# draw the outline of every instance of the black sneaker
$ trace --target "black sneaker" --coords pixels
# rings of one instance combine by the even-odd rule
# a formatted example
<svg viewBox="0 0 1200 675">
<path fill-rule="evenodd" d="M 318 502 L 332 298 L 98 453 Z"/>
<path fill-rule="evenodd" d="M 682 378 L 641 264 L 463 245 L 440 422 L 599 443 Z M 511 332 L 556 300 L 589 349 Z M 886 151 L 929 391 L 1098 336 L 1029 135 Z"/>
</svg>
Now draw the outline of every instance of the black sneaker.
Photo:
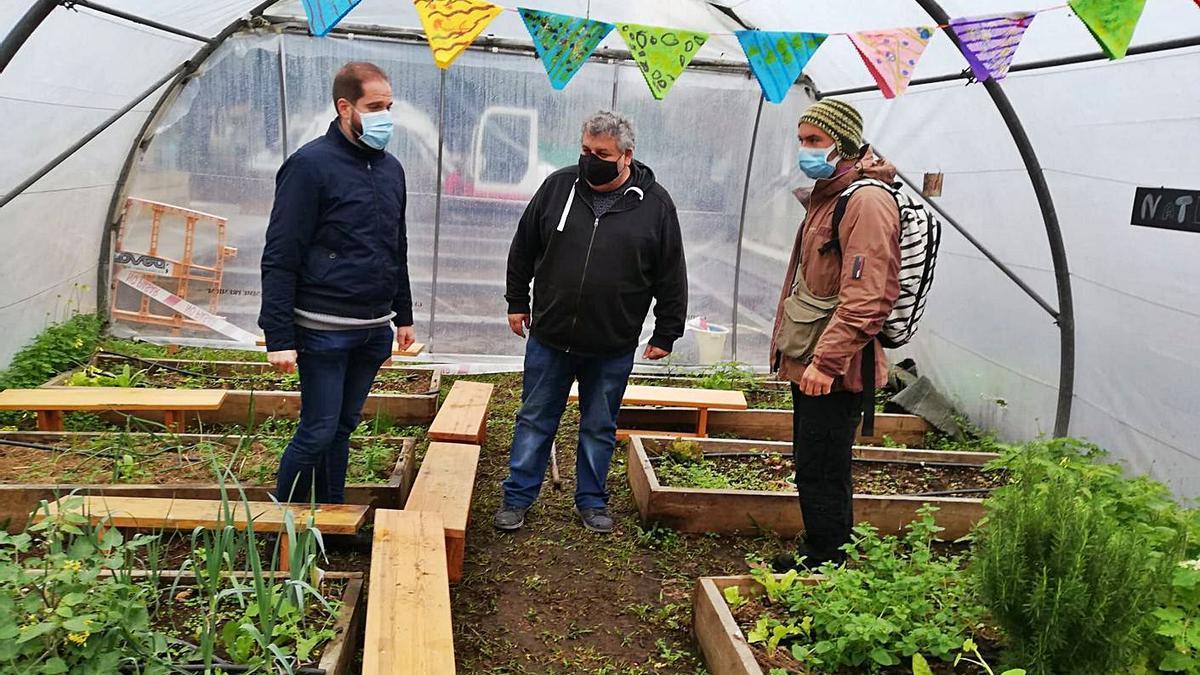
<svg viewBox="0 0 1200 675">
<path fill-rule="evenodd" d="M 495 514 L 493 523 L 495 528 L 504 531 L 513 531 L 521 529 L 524 525 L 527 508 L 522 508 L 505 505 L 501 510 Z"/>
<path fill-rule="evenodd" d="M 593 532 L 605 534 L 611 533 L 614 528 L 614 521 L 610 516 L 607 508 L 582 508 L 576 507 L 576 512 L 579 516 L 585 529 Z"/>
</svg>

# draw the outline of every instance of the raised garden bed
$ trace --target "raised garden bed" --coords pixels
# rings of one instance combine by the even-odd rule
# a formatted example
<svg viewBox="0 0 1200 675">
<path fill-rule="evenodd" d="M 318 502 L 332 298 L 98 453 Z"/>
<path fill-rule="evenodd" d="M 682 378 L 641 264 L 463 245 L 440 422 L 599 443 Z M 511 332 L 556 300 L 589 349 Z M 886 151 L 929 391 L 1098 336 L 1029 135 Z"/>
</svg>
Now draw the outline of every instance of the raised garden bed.
<svg viewBox="0 0 1200 675">
<path fill-rule="evenodd" d="M 221 499 L 221 487 L 216 481 L 213 464 L 231 469 L 250 501 L 268 501 L 274 490 L 279 455 L 289 439 L 272 437 L 221 436 L 191 434 L 0 432 L 0 524 L 15 532 L 21 528 L 41 500 L 51 501 L 74 490 L 86 494 L 203 499 Z M 393 509 L 403 508 L 416 474 L 415 439 L 396 437 L 352 437 L 351 461 L 346 489 L 346 503 Z M 70 453 L 8 445 L 6 440 L 72 448 Z"/>
<path fill-rule="evenodd" d="M 224 361 L 194 361 L 170 359 L 142 359 L 131 361 L 117 357 L 101 355 L 94 358 L 93 367 L 105 372 L 130 373 L 136 386 L 163 388 L 204 388 L 229 390 L 224 403 L 218 411 L 191 413 L 185 416 L 191 427 L 218 424 L 246 424 L 252 420 L 256 423 L 272 418 L 298 418 L 300 409 L 299 375 L 278 373 L 268 363 Z M 397 425 L 430 424 L 436 413 L 440 376 L 438 369 L 385 367 L 380 370 L 363 410 L 364 418 L 384 417 Z M 80 369 L 60 374 L 43 386 L 70 386 L 84 370 Z M 144 419 L 161 421 L 161 413 L 138 413 Z M 122 415 L 110 414 L 103 417 L 112 420 L 123 421 Z"/>
<path fill-rule="evenodd" d="M 642 521 L 663 524 L 681 532 L 735 534 L 770 532 L 787 537 L 798 535 L 804 528 L 795 488 L 788 479 L 792 471 L 790 443 L 715 439 L 687 439 L 688 448 L 703 454 L 704 468 L 692 472 L 672 470 L 670 474 L 683 483 L 689 476 L 725 480 L 731 487 L 721 488 L 666 485 L 654 466 L 676 440 L 670 437 L 633 436 L 629 442 L 627 475 Z M 965 536 L 984 513 L 982 499 L 965 496 L 893 494 L 887 492 L 934 492 L 984 490 L 998 484 L 1002 477 L 982 474 L 981 466 L 997 456 L 993 454 L 857 447 L 856 490 L 868 487 L 883 494 L 855 494 L 854 515 L 857 522 L 868 521 L 885 533 L 898 533 L 917 516 L 917 510 L 925 503 L 937 505 L 936 519 L 948 540 Z M 743 466 L 725 475 L 712 471 L 739 463 Z M 737 489 L 738 484 L 760 489 Z"/>
<path fill-rule="evenodd" d="M 713 410 L 709 412 L 707 428 L 710 436 L 726 438 L 761 439 L 779 441 L 791 441 L 793 428 L 791 409 L 753 409 L 749 410 Z M 697 427 L 698 413 L 695 409 L 641 407 L 629 406 L 621 408 L 618 417 L 618 428 L 670 433 L 693 430 Z M 934 428 L 922 418 L 913 415 L 877 413 L 875 417 L 875 434 L 871 436 L 859 436 L 859 442 L 865 445 L 881 446 L 891 444 L 919 447 L 924 443 L 927 434 L 934 432 Z"/>
<path fill-rule="evenodd" d="M 693 632 L 710 675 L 767 675 L 771 666 L 763 666 L 761 661 L 768 661 L 761 648 L 750 644 L 743 629 L 725 598 L 726 589 L 735 588 L 740 596 L 751 600 L 761 597 L 764 591 L 762 585 L 751 576 L 729 576 L 725 577 L 703 577 L 698 580 L 693 596 Z M 929 664 L 936 675 L 948 675 L 952 673 L 983 673 L 980 669 L 965 663 L 958 669 L 944 663 L 934 661 Z M 824 580 L 820 575 L 797 578 L 797 583 L 816 584 Z M 869 672 L 911 673 L 911 669 L 905 666 L 891 669 L 873 670 Z M 868 672 L 837 670 L 838 675 L 854 672 Z M 782 669 L 785 672 L 804 672 Z"/>
</svg>

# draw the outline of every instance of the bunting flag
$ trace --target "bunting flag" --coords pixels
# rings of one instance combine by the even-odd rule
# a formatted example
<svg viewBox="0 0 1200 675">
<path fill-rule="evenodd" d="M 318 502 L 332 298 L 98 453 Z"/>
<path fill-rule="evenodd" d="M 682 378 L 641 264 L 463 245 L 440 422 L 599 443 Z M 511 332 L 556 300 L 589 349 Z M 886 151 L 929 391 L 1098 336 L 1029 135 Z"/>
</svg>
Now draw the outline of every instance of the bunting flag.
<svg viewBox="0 0 1200 675">
<path fill-rule="evenodd" d="M 414 0 L 436 64 L 441 68 L 448 68 L 452 63 L 502 11 L 502 7 L 480 0 Z"/>
<path fill-rule="evenodd" d="M 915 70 L 916 65 L 933 34 L 933 27 L 915 27 L 853 33 L 849 37 L 886 98 L 895 98 L 904 92 Z"/>
<path fill-rule="evenodd" d="M 316 37 L 322 37 L 329 33 L 347 14 L 359 4 L 361 0 L 302 0 L 308 22 L 310 33 Z"/>
<path fill-rule="evenodd" d="M 1104 53 L 1112 60 L 1123 58 L 1130 42 L 1145 5 L 1145 0 L 1069 0 L 1069 6 L 1086 26 L 1100 45 Z"/>
<path fill-rule="evenodd" d="M 748 30 L 736 33 L 751 68 L 759 82 L 765 98 L 772 103 L 781 103 L 812 57 L 829 35 L 821 33 L 789 32 L 775 32 Z"/>
<path fill-rule="evenodd" d="M 972 69 L 976 80 L 981 82 L 991 78 L 998 81 L 1005 78 L 1023 36 L 1036 15 L 1031 12 L 952 19 L 950 25 L 962 44 L 964 56 Z"/>
<path fill-rule="evenodd" d="M 597 47 L 614 28 L 613 24 L 583 18 L 524 8 L 520 8 L 519 12 L 532 39 L 537 53 L 542 61 L 552 87 L 561 91 L 588 59 Z"/>
<path fill-rule="evenodd" d="M 635 24 L 617 24 L 618 29 L 640 69 L 655 100 L 662 100 L 701 47 L 707 41 L 708 35 L 704 33 Z"/>
</svg>

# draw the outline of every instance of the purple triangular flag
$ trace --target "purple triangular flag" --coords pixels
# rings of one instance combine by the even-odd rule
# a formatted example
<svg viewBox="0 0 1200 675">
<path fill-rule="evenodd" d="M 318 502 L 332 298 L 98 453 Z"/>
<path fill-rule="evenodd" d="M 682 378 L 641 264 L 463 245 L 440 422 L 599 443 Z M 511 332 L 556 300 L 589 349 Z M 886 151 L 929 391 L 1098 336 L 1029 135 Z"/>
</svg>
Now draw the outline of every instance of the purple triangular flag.
<svg viewBox="0 0 1200 675">
<path fill-rule="evenodd" d="M 1005 78 L 1022 37 L 1034 18 L 1035 13 L 1017 13 L 952 19 L 950 25 L 962 43 L 964 56 L 968 62 L 977 80 L 983 81 L 989 78 L 1000 80 Z"/>
</svg>

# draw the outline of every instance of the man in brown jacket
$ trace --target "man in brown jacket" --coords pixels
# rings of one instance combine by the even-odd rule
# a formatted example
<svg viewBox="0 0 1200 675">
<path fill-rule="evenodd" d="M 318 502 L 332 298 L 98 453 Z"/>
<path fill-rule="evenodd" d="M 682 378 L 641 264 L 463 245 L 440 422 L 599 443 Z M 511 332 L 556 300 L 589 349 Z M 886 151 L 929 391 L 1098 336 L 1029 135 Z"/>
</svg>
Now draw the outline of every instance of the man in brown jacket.
<svg viewBox="0 0 1200 675">
<path fill-rule="evenodd" d="M 876 157 L 862 141 L 862 117 L 850 104 L 830 98 L 812 105 L 800 119 L 798 131 L 801 170 L 818 181 L 805 202 L 807 214 L 797 235 L 779 303 L 770 354 L 773 371 L 793 384 L 793 441 L 796 479 L 806 535 L 797 556 L 781 555 L 774 561 L 777 569 L 845 560 L 841 547 L 850 541 L 852 522 L 851 452 L 864 407 L 863 364 L 864 350 L 875 358 L 876 387 L 887 382 L 887 361 L 876 339 L 899 294 L 899 212 L 893 196 L 880 187 L 863 187 L 854 192 L 839 223 L 837 241 L 831 241 L 835 209 L 842 193 L 855 181 L 866 178 L 894 181 L 895 167 Z M 825 328 L 815 328 L 807 347 L 797 348 L 796 330 L 810 322 L 800 295 L 826 308 Z"/>
</svg>

